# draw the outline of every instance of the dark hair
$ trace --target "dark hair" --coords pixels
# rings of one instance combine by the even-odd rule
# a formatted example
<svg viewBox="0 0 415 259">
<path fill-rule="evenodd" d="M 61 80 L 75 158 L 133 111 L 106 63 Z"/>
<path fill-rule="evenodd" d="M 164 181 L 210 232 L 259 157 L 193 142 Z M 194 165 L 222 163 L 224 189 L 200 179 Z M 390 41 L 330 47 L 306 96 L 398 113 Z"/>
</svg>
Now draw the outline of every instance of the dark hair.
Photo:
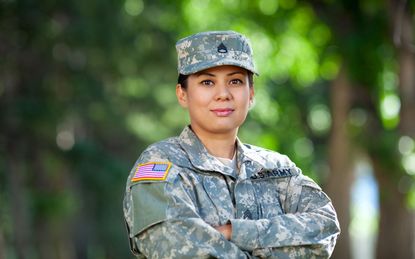
<svg viewBox="0 0 415 259">
<path fill-rule="evenodd" d="M 179 74 L 178 78 L 177 83 L 180 84 L 183 89 L 187 89 L 187 80 L 189 76 L 190 75 Z M 253 75 L 254 75 L 252 71 L 247 70 L 248 76 L 249 87 L 253 87 L 254 83 Z"/>
<path fill-rule="evenodd" d="M 187 80 L 189 76 L 190 75 L 179 74 L 178 79 L 178 84 L 180 84 L 183 89 L 187 89 Z"/>
</svg>

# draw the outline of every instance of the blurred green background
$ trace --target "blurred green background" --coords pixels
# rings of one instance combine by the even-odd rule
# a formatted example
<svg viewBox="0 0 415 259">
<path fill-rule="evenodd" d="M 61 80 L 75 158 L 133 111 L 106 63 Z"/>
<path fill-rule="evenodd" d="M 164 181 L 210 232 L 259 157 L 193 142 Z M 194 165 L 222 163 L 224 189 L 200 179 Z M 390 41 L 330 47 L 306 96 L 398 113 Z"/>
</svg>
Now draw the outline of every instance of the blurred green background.
<svg viewBox="0 0 415 259">
<path fill-rule="evenodd" d="M 251 39 L 260 76 L 255 78 L 256 104 L 239 134 L 242 141 L 272 149 L 288 155 L 331 196 L 343 230 L 332 258 L 415 258 L 415 118 L 415 0 L 395 0 L 314 0 L 310 1 L 288 0 L 180 0 L 176 1 L 162 0 L 56 1 L 0 0 L 0 258 L 64 258 L 131 258 L 122 213 L 122 202 L 126 179 L 138 155 L 148 144 L 179 133 L 188 122 L 187 113 L 178 106 L 175 95 L 175 84 L 177 79 L 175 43 L 179 38 L 204 30 L 237 30 Z"/>
</svg>

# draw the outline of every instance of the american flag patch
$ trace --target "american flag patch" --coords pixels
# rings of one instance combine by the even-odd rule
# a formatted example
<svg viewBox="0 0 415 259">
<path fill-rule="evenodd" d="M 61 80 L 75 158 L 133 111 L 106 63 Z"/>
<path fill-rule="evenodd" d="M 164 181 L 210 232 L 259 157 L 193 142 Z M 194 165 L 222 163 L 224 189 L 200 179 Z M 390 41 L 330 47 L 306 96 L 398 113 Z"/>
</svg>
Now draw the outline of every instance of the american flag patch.
<svg viewBox="0 0 415 259">
<path fill-rule="evenodd" d="M 171 162 L 148 162 L 150 163 L 141 164 L 138 166 L 133 177 L 131 181 L 134 182 L 142 181 L 146 180 L 159 181 L 165 180 L 167 176 L 169 170 L 171 166 Z"/>
</svg>

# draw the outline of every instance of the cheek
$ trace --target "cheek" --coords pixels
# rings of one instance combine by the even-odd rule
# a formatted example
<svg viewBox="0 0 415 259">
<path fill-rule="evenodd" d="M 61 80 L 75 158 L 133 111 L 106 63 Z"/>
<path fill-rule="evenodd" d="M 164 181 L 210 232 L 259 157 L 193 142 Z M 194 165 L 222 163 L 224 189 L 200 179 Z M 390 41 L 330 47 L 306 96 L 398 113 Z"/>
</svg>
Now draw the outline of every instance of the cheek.
<svg viewBox="0 0 415 259">
<path fill-rule="evenodd" d="M 189 105 L 192 105 L 193 107 L 204 106 L 208 105 L 211 99 L 208 93 L 198 92 L 196 92 L 189 95 L 189 100 L 188 98 Z"/>
<path fill-rule="evenodd" d="M 248 106 L 250 101 L 250 96 L 249 91 L 244 91 L 244 92 L 239 94 L 237 98 L 239 103 L 244 106 Z"/>
</svg>

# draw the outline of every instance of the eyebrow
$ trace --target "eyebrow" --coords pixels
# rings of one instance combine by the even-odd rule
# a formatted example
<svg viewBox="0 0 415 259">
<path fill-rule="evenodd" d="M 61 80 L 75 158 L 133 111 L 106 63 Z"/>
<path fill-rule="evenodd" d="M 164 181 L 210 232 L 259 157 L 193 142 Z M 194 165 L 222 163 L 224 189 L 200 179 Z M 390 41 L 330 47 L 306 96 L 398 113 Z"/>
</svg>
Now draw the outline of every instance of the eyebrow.
<svg viewBox="0 0 415 259">
<path fill-rule="evenodd" d="M 215 74 L 210 73 L 206 72 L 202 72 L 204 71 L 200 72 L 199 72 L 195 74 L 198 78 L 199 77 L 203 75 L 209 76 L 212 77 L 216 77 Z M 245 75 L 246 74 L 241 71 L 233 71 L 235 72 L 231 72 L 227 74 L 227 76 L 231 76 L 237 74 Z"/>
<path fill-rule="evenodd" d="M 198 78 L 199 77 L 203 75 L 214 77 L 215 77 L 215 75 L 207 72 L 199 72 L 195 74 Z"/>
<path fill-rule="evenodd" d="M 227 75 L 227 76 L 231 76 L 237 74 L 247 75 L 243 72 L 241 71 L 234 71 L 236 72 L 232 72 L 228 74 Z"/>
</svg>

